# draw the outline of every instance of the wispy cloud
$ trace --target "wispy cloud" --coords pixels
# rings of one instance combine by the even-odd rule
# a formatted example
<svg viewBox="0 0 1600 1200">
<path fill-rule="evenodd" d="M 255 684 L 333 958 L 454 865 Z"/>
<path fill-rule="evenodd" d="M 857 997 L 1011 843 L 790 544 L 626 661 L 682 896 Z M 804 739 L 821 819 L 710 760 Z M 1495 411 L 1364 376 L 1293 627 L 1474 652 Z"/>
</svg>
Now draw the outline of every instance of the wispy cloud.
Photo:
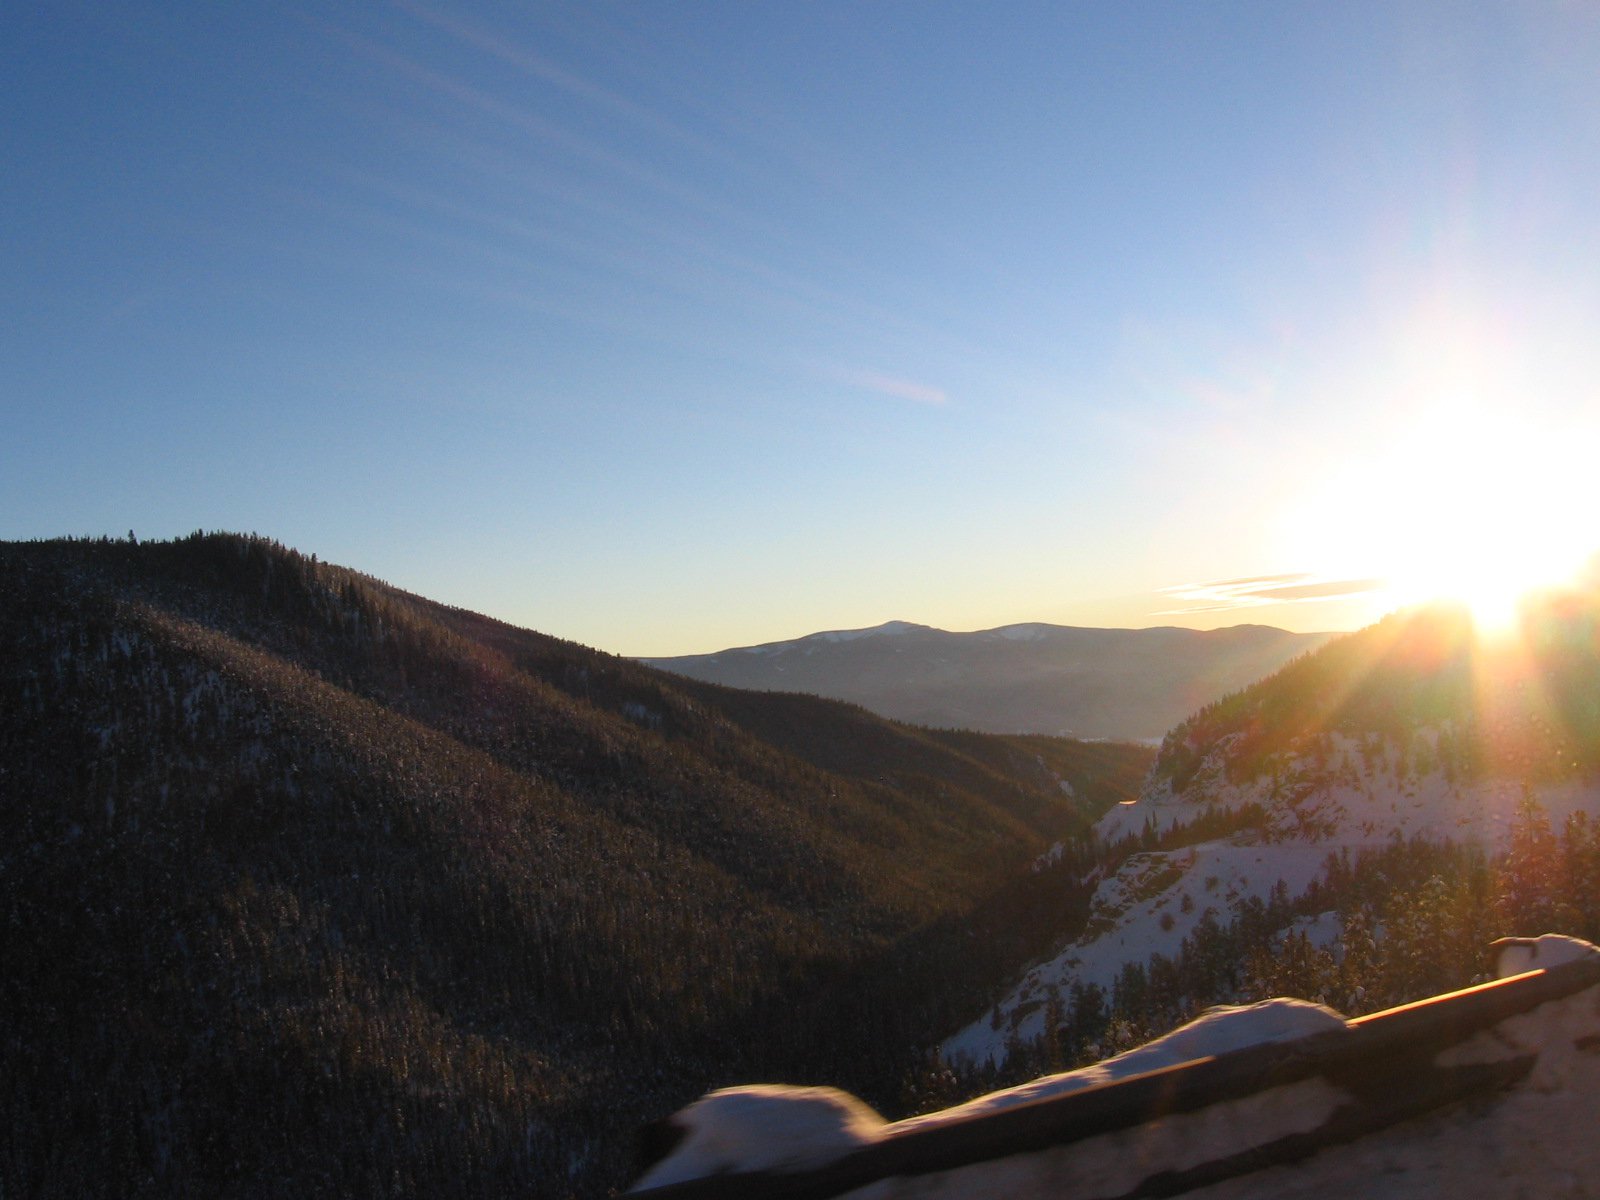
<svg viewBox="0 0 1600 1200">
<path fill-rule="evenodd" d="M 849 370 L 842 373 L 845 380 L 853 385 L 888 396 L 933 406 L 944 406 L 950 401 L 947 393 L 940 388 L 886 373 L 867 370 Z"/>
<path fill-rule="evenodd" d="M 1384 580 L 1377 578 L 1330 579 L 1306 573 L 1292 573 L 1258 576 L 1203 583 L 1182 584 L 1160 589 L 1159 594 L 1184 602 L 1185 607 L 1162 610 L 1152 615 L 1174 615 L 1231 610 L 1289 603 L 1301 603 L 1362 595 L 1382 590 L 1386 585 Z"/>
<path fill-rule="evenodd" d="M 659 113 L 577 74 L 527 47 L 523 47 L 485 27 L 413 0 L 396 0 L 401 9 L 466 44 L 506 62 L 528 74 L 658 135 L 662 135 L 677 143 L 718 157 L 736 161 L 732 153 L 668 120 Z"/>
</svg>

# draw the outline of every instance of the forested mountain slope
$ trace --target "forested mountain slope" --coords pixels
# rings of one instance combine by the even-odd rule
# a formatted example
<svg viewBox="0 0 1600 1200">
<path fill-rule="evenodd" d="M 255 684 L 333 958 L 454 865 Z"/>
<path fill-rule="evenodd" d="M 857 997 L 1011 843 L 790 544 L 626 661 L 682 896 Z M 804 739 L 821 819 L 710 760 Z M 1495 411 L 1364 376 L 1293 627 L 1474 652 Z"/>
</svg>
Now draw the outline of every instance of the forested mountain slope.
<svg viewBox="0 0 1600 1200">
<path fill-rule="evenodd" d="M 1057 952 L 1035 963 L 989 1011 L 944 1043 L 945 1054 L 984 1065 L 1017 1058 L 1025 1075 L 1043 1054 L 1159 1031 L 1206 1005 L 1284 993 L 1326 999 L 1351 1013 L 1463 985 L 1484 969 L 1484 948 L 1496 935 L 1556 932 L 1600 936 L 1600 591 L 1578 589 L 1541 596 L 1511 635 L 1483 636 L 1462 611 L 1436 607 L 1403 612 L 1297 660 L 1258 684 L 1209 705 L 1170 732 L 1139 800 L 1110 809 L 1078 855 L 1094 897 Z"/>
<path fill-rule="evenodd" d="M 1011 968 L 1043 933 L 1003 918 L 1028 907 L 1028 860 L 1134 790 L 1150 759 L 1136 747 L 930 733 L 805 697 L 750 696 L 696 683 L 421 599 L 258 538 L 199 534 L 172 543 L 50 542 L 0 545 L 0 915 L 7 934 L 0 1002 L 4 1071 L 0 1193 L 55 1196 L 596 1195 L 622 1179 L 631 1130 L 709 1085 L 758 1073 L 839 1081 L 883 1101 L 931 1026 L 951 953 L 999 925 L 1024 932 L 978 940 L 968 986 Z"/>
</svg>

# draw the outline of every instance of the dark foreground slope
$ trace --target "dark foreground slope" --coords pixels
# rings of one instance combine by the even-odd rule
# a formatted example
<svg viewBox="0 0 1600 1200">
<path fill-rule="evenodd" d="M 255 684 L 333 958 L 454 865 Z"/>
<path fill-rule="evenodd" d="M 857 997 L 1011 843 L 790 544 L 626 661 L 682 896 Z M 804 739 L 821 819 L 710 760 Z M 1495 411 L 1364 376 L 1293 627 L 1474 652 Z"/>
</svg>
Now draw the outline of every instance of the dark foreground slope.
<svg viewBox="0 0 1600 1200">
<path fill-rule="evenodd" d="M 624 1177 L 627 1132 L 708 1085 L 763 1074 L 843 1082 L 880 1100 L 937 1018 L 924 1002 L 974 933 L 1029 905 L 1019 864 L 1135 786 L 1149 759 L 1137 748 L 932 734 L 806 698 L 750 696 L 702 685 L 425 601 L 258 539 L 200 535 L 174 543 L 0 544 L 0 917 L 7 949 L 0 984 L 0 1194 L 53 1196 L 598 1195 Z M 1012 969 L 981 938 L 974 973 Z"/>
</svg>

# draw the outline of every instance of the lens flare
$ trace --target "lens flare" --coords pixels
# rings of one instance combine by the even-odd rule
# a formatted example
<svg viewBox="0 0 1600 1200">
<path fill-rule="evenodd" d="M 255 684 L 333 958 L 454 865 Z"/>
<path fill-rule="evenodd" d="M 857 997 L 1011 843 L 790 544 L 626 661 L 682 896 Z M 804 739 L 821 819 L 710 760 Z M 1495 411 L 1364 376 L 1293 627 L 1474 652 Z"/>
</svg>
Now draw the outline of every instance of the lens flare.
<svg viewBox="0 0 1600 1200">
<path fill-rule="evenodd" d="M 1529 590 L 1567 581 L 1578 571 L 1594 548 L 1594 531 L 1583 518 L 1583 439 L 1537 428 L 1513 413 L 1460 404 L 1439 406 L 1373 447 L 1369 456 L 1336 466 L 1291 517 L 1300 560 L 1325 564 L 1324 571 L 1382 575 L 1389 608 L 1444 599 L 1466 605 L 1482 628 L 1503 629 L 1515 619 L 1520 598 Z"/>
</svg>

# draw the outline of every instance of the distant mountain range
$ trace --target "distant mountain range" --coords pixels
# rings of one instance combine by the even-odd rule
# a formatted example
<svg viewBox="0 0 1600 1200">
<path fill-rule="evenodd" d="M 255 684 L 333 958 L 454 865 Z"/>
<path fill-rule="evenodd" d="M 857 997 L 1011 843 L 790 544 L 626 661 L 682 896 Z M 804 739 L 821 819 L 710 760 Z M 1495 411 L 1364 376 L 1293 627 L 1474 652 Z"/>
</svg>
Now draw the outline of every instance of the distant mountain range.
<svg viewBox="0 0 1600 1200">
<path fill-rule="evenodd" d="M 0 1196 L 601 1196 L 623 1181 L 633 1130 L 710 1086 L 753 1074 L 830 1079 L 889 1096 L 963 991 L 983 992 L 1048 945 L 1057 902 L 1027 875 L 1029 860 L 1136 790 L 1154 755 L 1137 747 L 913 729 L 832 700 L 742 692 L 692 681 L 424 599 L 257 537 L 198 534 L 172 542 L 72 541 L 0 544 L 0 1052 Z"/>
<path fill-rule="evenodd" d="M 712 654 L 643 659 L 647 664 L 688 677 L 746 689 L 806 693 L 856 703 L 880 715 L 920 725 L 998 733 L 1036 733 L 1095 739 L 1155 740 L 1199 708 L 1252 683 L 1337 636 L 1330 633 L 1296 633 L 1254 624 L 1202 632 L 1182 628 L 1104 629 L 1028 623 L 963 634 L 896 620 L 874 628 L 828 632 Z"/>
</svg>

